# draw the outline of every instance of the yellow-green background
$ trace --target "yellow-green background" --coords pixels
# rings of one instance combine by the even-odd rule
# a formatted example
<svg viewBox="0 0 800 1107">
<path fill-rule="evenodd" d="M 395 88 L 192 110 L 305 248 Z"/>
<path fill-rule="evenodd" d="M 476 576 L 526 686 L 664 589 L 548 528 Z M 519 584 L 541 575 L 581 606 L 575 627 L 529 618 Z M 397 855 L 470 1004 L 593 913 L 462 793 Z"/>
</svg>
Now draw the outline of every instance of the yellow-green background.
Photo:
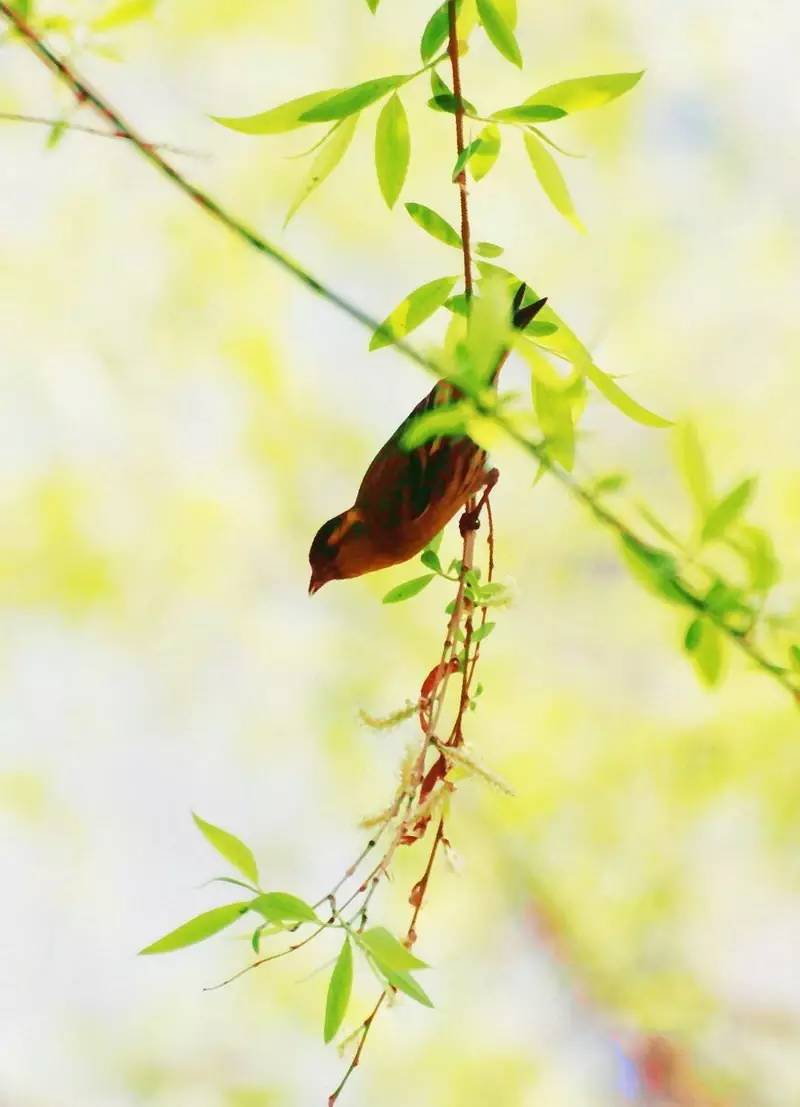
<svg viewBox="0 0 800 1107">
<path fill-rule="evenodd" d="M 41 128 L 0 123 L 0 736 L 0 952 L 0 1102 L 17 1107 L 299 1107 L 324 1103 L 343 1065 L 321 1039 L 324 976 L 297 983 L 335 952 L 320 945 L 211 995 L 200 991 L 245 962 L 248 948 L 227 936 L 167 958 L 136 959 L 137 948 L 225 896 L 201 883 L 222 870 L 188 818 L 192 808 L 253 844 L 267 884 L 316 899 L 359 848 L 358 818 L 384 806 L 413 723 L 376 735 L 357 722 L 359 706 L 379 715 L 412 697 L 436 656 L 448 594 L 442 587 L 398 608 L 378 603 L 404 569 L 307 595 L 307 546 L 318 524 L 349 503 L 366 461 L 429 383 L 393 350 L 367 355 L 367 334 L 230 237 L 121 143 L 69 134 L 49 153 Z M 591 1107 L 657 1102 L 633 1091 L 629 1058 L 648 1034 L 665 1034 L 679 1053 L 698 1104 L 800 1105 L 800 814 L 800 726 L 787 696 L 736 658 L 720 692 L 703 692 L 679 650 L 683 623 L 629 578 L 609 538 L 514 452 L 498 447 L 498 572 L 518 593 L 484 650 L 482 703 L 468 730 L 484 761 L 514 785 L 514 799 L 472 781 L 458 791 L 449 830 L 464 870 L 437 868 L 416 948 L 435 967 L 425 976 L 434 1011 L 404 1001 L 380 1017 L 346 1103 L 382 1107 Z M 589 235 L 582 238 L 547 206 L 517 145 L 470 195 L 477 236 L 508 245 L 508 266 L 532 278 L 637 397 L 665 414 L 695 417 L 721 492 L 747 473 L 761 475 L 754 518 L 774 536 L 786 575 L 774 603 L 791 611 L 798 597 L 800 347 L 796 50 L 800 21 L 794 4 L 711 0 L 581 0 L 569 5 L 520 2 L 521 75 L 476 35 L 465 65 L 466 94 L 488 110 L 519 101 L 544 83 L 585 73 L 647 68 L 646 80 L 622 102 L 560 125 L 563 142 L 592 156 L 564 164 Z M 458 269 L 458 257 L 382 205 L 372 169 L 372 108 L 344 164 L 281 234 L 282 218 L 307 164 L 284 158 L 305 148 L 309 134 L 254 140 L 218 129 L 206 116 L 257 111 L 301 93 L 410 68 L 432 0 L 384 0 L 375 19 L 362 1 L 163 0 L 155 16 L 113 37 L 120 63 L 78 50 L 75 61 L 150 139 L 179 143 L 208 156 L 179 159 L 182 170 L 378 317 L 416 284 Z M 690 518 L 672 463 L 670 433 L 640 429 L 596 401 L 581 440 L 582 472 L 632 471 L 632 490 L 682 527 Z M 407 91 L 414 153 L 405 195 L 455 218 L 452 119 L 427 112 L 422 84 Z M 0 110 L 57 116 L 69 100 L 20 45 L 0 49 Z M 404 858 L 374 917 L 399 931 L 407 914 L 402 892 L 422 868 L 422 853 Z M 48 10 L 89 18 L 99 7 L 61 2 Z M 359 976 L 354 1013 L 367 1008 L 373 984 Z M 507 384 L 525 390 L 522 369 L 509 369 Z"/>
</svg>

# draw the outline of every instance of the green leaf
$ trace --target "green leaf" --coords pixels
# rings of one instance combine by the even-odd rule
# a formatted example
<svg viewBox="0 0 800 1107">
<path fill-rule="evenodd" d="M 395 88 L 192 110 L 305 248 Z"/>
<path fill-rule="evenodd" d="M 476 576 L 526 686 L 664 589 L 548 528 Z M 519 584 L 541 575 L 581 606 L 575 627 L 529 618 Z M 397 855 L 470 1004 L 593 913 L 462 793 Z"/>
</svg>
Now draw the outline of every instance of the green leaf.
<svg viewBox="0 0 800 1107">
<path fill-rule="evenodd" d="M 534 322 L 555 324 L 557 330 L 551 335 L 538 334 L 537 342 L 548 350 L 558 354 L 570 361 L 578 372 L 585 375 L 608 400 L 635 421 L 649 426 L 662 427 L 671 425 L 668 421 L 636 403 L 617 385 L 612 378 L 592 362 L 589 352 L 563 320 L 546 304 Z M 537 359 L 529 342 L 523 342 L 517 346 L 547 387 L 555 387 L 552 367 L 541 358 Z M 481 271 L 506 272 L 488 263 L 478 262 Z M 536 291 L 529 287 L 525 302 L 531 302 L 529 297 L 537 297 Z M 518 282 L 519 278 L 509 273 L 510 283 Z"/>
<path fill-rule="evenodd" d="M 429 107 L 433 110 L 454 114 L 458 111 L 458 102 L 456 98 L 453 94 L 448 92 L 436 96 L 432 98 L 427 102 Z M 461 100 L 465 111 L 469 110 L 466 101 Z"/>
<path fill-rule="evenodd" d="M 487 175 L 494 165 L 499 155 L 501 147 L 501 134 L 499 128 L 494 124 L 488 124 L 479 134 L 481 145 L 477 151 L 470 160 L 469 169 L 473 179 L 477 182 Z"/>
<path fill-rule="evenodd" d="M 331 975 L 327 994 L 324 1024 L 324 1040 L 326 1044 L 334 1038 L 339 1029 L 346 1014 L 351 994 L 353 977 L 353 962 L 351 945 L 348 937 L 346 937 Z"/>
<path fill-rule="evenodd" d="M 434 536 L 425 548 L 427 551 L 431 551 L 434 553 L 438 553 L 442 543 L 444 535 L 444 528 Z"/>
<path fill-rule="evenodd" d="M 800 645 L 792 644 L 789 648 L 789 653 L 791 662 L 794 668 L 800 670 Z"/>
<path fill-rule="evenodd" d="M 473 406 L 463 401 L 453 404 L 439 405 L 435 408 L 425 412 L 411 420 L 402 437 L 401 444 L 405 450 L 412 450 L 431 439 L 444 436 L 463 435 L 466 431 L 467 425 L 474 416 Z"/>
<path fill-rule="evenodd" d="M 434 579 L 435 573 L 430 573 L 425 575 L 412 579 L 393 588 L 384 595 L 382 602 L 384 604 L 392 604 L 405 601 L 417 595 Z"/>
<path fill-rule="evenodd" d="M 701 532 L 701 540 L 705 542 L 720 538 L 741 514 L 751 501 L 756 487 L 756 478 L 748 478 L 739 484 L 710 510 L 707 516 Z"/>
<path fill-rule="evenodd" d="M 687 603 L 687 597 L 681 585 L 675 560 L 670 554 L 642 542 L 626 533 L 622 538 L 623 551 L 627 562 L 634 576 L 648 589 L 671 602 L 683 604 Z"/>
<path fill-rule="evenodd" d="M 384 927 L 376 927 L 364 932 L 361 936 L 361 942 L 374 960 L 381 972 L 404 972 L 410 970 L 427 968 L 428 964 L 419 959 Z"/>
<path fill-rule="evenodd" d="M 448 86 L 434 69 L 431 73 L 431 79 L 432 99 L 428 101 L 428 106 L 435 110 L 453 114 L 459 110 L 458 100 Z M 466 114 L 478 115 L 476 107 L 461 95 L 461 106 Z"/>
<path fill-rule="evenodd" d="M 404 184 L 410 159 L 410 137 L 407 116 L 399 96 L 395 93 L 387 101 L 382 109 L 377 122 L 375 140 L 375 164 L 381 192 L 387 205 L 391 209 L 397 200 Z"/>
<path fill-rule="evenodd" d="M 235 878 L 224 876 L 212 878 L 207 882 L 209 883 L 220 882 L 243 888 L 252 893 L 259 894 L 259 888 L 253 884 L 245 882 Z"/>
<path fill-rule="evenodd" d="M 707 512 L 711 497 L 711 481 L 702 448 L 694 424 L 686 423 L 676 428 L 675 436 L 676 458 L 679 471 L 699 513 L 704 517 Z"/>
<path fill-rule="evenodd" d="M 758 527 L 744 526 L 740 524 L 736 549 L 748 565 L 751 586 L 755 592 L 766 593 L 780 579 L 780 563 L 777 558 L 772 540 L 764 530 Z"/>
<path fill-rule="evenodd" d="M 565 180 L 557 163 L 546 147 L 533 133 L 526 131 L 523 136 L 528 157 L 541 186 L 554 208 L 576 227 L 581 233 L 585 233 L 585 228 L 577 214 Z"/>
<path fill-rule="evenodd" d="M 302 204 L 336 168 L 344 156 L 352 140 L 359 118 L 357 114 L 345 120 L 337 126 L 319 151 L 311 165 L 307 178 L 288 211 L 284 223 L 285 227 Z"/>
<path fill-rule="evenodd" d="M 517 10 L 517 0 L 494 0 L 495 5 L 509 27 L 513 29 L 516 27 L 518 15 Z"/>
<path fill-rule="evenodd" d="M 481 139 L 477 138 L 461 151 L 456 161 L 452 172 L 451 179 L 455 182 L 463 171 L 468 162 L 478 151 L 481 145 Z"/>
<path fill-rule="evenodd" d="M 396 306 L 375 332 L 369 344 L 369 350 L 379 349 L 409 334 L 438 310 L 445 302 L 459 277 L 446 277 L 436 279 L 417 288 Z"/>
<path fill-rule="evenodd" d="M 546 104 L 558 107 L 568 114 L 600 106 L 622 95 L 634 87 L 643 75 L 644 71 L 638 72 L 605 74 L 567 80 L 541 88 L 525 101 L 526 104 Z"/>
<path fill-rule="evenodd" d="M 380 0 L 366 0 L 367 5 L 371 13 L 374 14 L 376 13 Z"/>
<path fill-rule="evenodd" d="M 54 149 L 60 143 L 67 131 L 68 127 L 66 120 L 58 120 L 52 126 L 49 131 L 45 144 L 46 149 Z"/>
<path fill-rule="evenodd" d="M 521 53 L 513 31 L 497 4 L 492 0 L 477 0 L 477 7 L 480 20 L 488 37 L 497 50 L 508 60 L 521 69 L 523 63 Z"/>
<path fill-rule="evenodd" d="M 212 120 L 228 128 L 242 133 L 255 135 L 284 133 L 309 124 L 302 117 L 305 112 L 315 106 L 328 101 L 341 90 L 337 89 L 329 89 L 302 96 L 284 103 L 264 112 L 242 117 L 223 117 L 211 116 Z"/>
<path fill-rule="evenodd" d="M 398 990 L 404 993 L 423 1005 L 432 1008 L 433 1003 L 419 984 L 408 972 L 393 972 L 387 971 L 383 974 L 387 982 Z"/>
<path fill-rule="evenodd" d="M 724 658 L 723 649 L 723 640 L 720 632 L 711 622 L 705 621 L 702 626 L 702 633 L 690 655 L 697 672 L 701 679 L 707 686 L 712 687 L 718 684 L 721 678 Z"/>
<path fill-rule="evenodd" d="M 447 245 L 460 250 L 462 246 L 461 236 L 448 222 L 429 207 L 415 202 L 408 202 L 405 206 L 408 213 L 415 222 L 430 235 Z"/>
<path fill-rule="evenodd" d="M 695 619 L 687 627 L 684 639 L 684 646 L 687 652 L 691 653 L 697 648 L 700 643 L 703 632 L 703 621 L 700 619 Z"/>
<path fill-rule="evenodd" d="M 443 572 L 438 554 L 430 548 L 426 548 L 422 553 L 420 559 L 423 565 L 431 570 L 435 573 L 440 574 Z"/>
<path fill-rule="evenodd" d="M 741 590 L 729 586 L 720 579 L 716 579 L 708 591 L 704 600 L 705 607 L 708 611 L 721 617 L 734 613 L 744 613 L 749 614 L 750 610 L 747 604 L 743 602 L 743 594 Z"/>
<path fill-rule="evenodd" d="M 230 925 L 247 912 L 250 906 L 249 902 L 236 902 L 212 909 L 195 917 L 140 951 L 141 955 L 157 954 L 169 952 L 189 946 L 207 939 Z"/>
<path fill-rule="evenodd" d="M 321 122 L 344 118 L 362 110 L 404 84 L 411 78 L 409 74 L 399 74 L 370 80 L 344 90 L 304 112 L 301 117 L 302 122 Z"/>
<path fill-rule="evenodd" d="M 259 882 L 258 868 L 254 855 L 248 846 L 237 837 L 229 832 L 206 821 L 193 812 L 192 817 L 197 827 L 211 845 L 228 861 L 256 886 Z"/>
<path fill-rule="evenodd" d="M 493 112 L 491 118 L 498 122 L 519 123 L 528 124 L 545 122 L 555 120 L 563 117 L 567 114 L 562 108 L 543 104 L 521 104 Z"/>
<path fill-rule="evenodd" d="M 490 258 L 495 258 L 503 254 L 503 247 L 489 242 L 478 242 L 475 247 L 476 253 L 480 256 Z M 552 329 L 555 330 L 554 326 Z"/>
<path fill-rule="evenodd" d="M 620 473 L 611 473 L 596 480 L 592 487 L 593 494 L 597 496 L 599 495 L 612 494 L 623 489 L 628 480 L 627 475 Z"/>
<path fill-rule="evenodd" d="M 90 26 L 93 31 L 100 32 L 110 31 L 150 16 L 156 7 L 157 0 L 122 0 L 90 22 Z"/>
<path fill-rule="evenodd" d="M 258 912 L 271 922 L 277 923 L 308 922 L 317 923 L 321 921 L 313 908 L 302 899 L 292 894 L 283 892 L 269 892 L 261 895 L 252 900 L 249 905 L 250 909 Z"/>
<path fill-rule="evenodd" d="M 508 348 L 516 335 L 512 332 L 510 315 L 511 299 L 507 283 L 500 276 L 484 279 L 481 284 L 481 295 L 473 298 L 470 305 L 466 349 L 466 365 L 459 379 L 459 385 L 467 391 L 482 387 L 490 382 L 503 350 Z"/>
<path fill-rule="evenodd" d="M 563 391 L 550 390 L 533 375 L 532 386 L 533 399 L 538 421 L 545 439 L 545 446 L 549 455 L 569 472 L 574 467 L 575 453 L 575 436 L 572 412 L 572 406 L 569 396 Z"/>
<path fill-rule="evenodd" d="M 451 297 L 446 301 L 444 306 L 455 315 L 466 319 L 469 315 L 470 305 L 470 300 L 465 293 L 461 293 Z"/>
<path fill-rule="evenodd" d="M 449 37 L 449 27 L 448 4 L 446 0 L 434 11 L 423 32 L 420 44 L 420 53 L 423 63 L 427 63 L 437 52 Z"/>
<path fill-rule="evenodd" d="M 473 644 L 480 642 L 489 636 L 494 629 L 496 625 L 494 622 L 487 622 L 478 627 L 473 634 L 472 639 Z"/>
<path fill-rule="evenodd" d="M 527 362 L 531 371 L 531 388 L 535 387 L 537 381 L 550 391 L 560 391 L 569 386 L 570 382 L 576 379 L 574 375 L 564 378 L 560 376 L 550 361 L 539 348 L 526 338 L 520 338 L 517 342 L 515 347 L 522 355 Z M 535 398 L 532 394 L 535 404 Z"/>
<path fill-rule="evenodd" d="M 611 377 L 589 360 L 582 367 L 587 377 L 606 399 L 632 420 L 646 426 L 661 428 L 672 426 L 671 422 L 650 411 L 635 401 L 622 390 Z"/>
</svg>

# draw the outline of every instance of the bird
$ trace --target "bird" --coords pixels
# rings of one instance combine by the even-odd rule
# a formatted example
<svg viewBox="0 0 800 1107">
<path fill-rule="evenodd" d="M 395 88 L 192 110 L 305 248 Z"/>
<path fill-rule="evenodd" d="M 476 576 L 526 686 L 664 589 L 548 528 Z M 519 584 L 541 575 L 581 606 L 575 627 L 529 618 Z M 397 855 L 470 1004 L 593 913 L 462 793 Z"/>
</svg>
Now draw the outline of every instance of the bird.
<svg viewBox="0 0 800 1107">
<path fill-rule="evenodd" d="M 476 492 L 496 479 L 498 471 L 486 469 L 486 452 L 467 435 L 436 437 L 412 449 L 404 449 L 402 443 L 409 426 L 423 413 L 454 402 L 464 395 L 453 382 L 441 379 L 413 409 L 375 456 L 365 473 L 352 506 L 325 522 L 318 530 L 310 547 L 310 596 L 331 580 L 355 578 L 406 561 L 424 549 Z M 512 303 L 512 324 L 523 331 L 546 303 L 546 297 L 522 307 L 526 286 L 521 284 Z M 493 384 L 508 355 L 508 349 L 502 352 L 492 376 Z"/>
</svg>

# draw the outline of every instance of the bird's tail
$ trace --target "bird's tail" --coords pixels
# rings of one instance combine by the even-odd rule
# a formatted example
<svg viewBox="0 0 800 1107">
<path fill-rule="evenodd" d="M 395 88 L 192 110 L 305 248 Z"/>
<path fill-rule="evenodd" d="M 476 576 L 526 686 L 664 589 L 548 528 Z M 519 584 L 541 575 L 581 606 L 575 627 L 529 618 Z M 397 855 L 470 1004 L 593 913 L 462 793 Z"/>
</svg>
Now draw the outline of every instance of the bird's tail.
<svg viewBox="0 0 800 1107">
<path fill-rule="evenodd" d="M 513 327 L 523 331 L 547 303 L 546 297 L 537 300 L 523 306 L 527 287 L 523 281 L 517 290 L 512 303 L 512 317 Z"/>
<path fill-rule="evenodd" d="M 516 292 L 512 304 L 512 323 L 515 329 L 523 331 L 547 303 L 547 297 L 541 298 L 523 306 L 523 303 L 528 286 L 522 282 Z M 499 374 L 510 354 L 511 348 L 509 347 L 502 352 L 492 375 L 491 384 L 496 384 Z"/>
</svg>

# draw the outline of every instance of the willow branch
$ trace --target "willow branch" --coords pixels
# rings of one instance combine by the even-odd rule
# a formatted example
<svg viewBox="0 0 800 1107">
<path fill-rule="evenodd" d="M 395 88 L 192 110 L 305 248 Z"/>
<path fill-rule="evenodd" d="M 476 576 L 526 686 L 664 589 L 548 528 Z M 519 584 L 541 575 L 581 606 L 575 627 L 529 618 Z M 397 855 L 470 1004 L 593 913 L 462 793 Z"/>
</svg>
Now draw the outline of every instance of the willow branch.
<svg viewBox="0 0 800 1107">
<path fill-rule="evenodd" d="M 448 51 L 451 67 L 455 105 L 455 124 L 457 153 L 459 158 L 464 149 L 464 109 L 461 84 L 459 50 L 457 34 L 457 7 L 456 0 L 448 0 L 448 22 L 449 26 Z M 465 293 L 468 298 L 472 295 L 472 283 L 470 237 L 470 228 L 467 191 L 466 168 L 464 166 L 456 179 L 459 188 L 461 233 L 464 269 Z"/>
<path fill-rule="evenodd" d="M 194 185 L 134 130 L 114 108 L 80 76 L 70 64 L 55 55 L 40 37 L 5 0 L 0 0 L 0 13 L 16 29 L 27 46 L 75 95 L 79 103 L 88 105 L 116 130 L 120 131 L 147 161 L 210 216 L 263 256 L 267 257 L 312 291 L 370 330 L 375 332 L 380 322 L 310 273 L 278 247 L 258 234 Z M 631 539 L 647 546 L 623 521 L 602 505 L 597 497 L 549 459 L 544 442 L 528 439 L 505 418 L 491 410 L 482 410 L 476 401 L 476 408 L 502 428 L 513 441 L 529 454 L 608 529 L 619 537 Z M 691 605 L 706 615 L 723 635 L 759 669 L 777 681 L 797 701 L 800 690 L 786 672 L 773 664 L 762 651 L 725 621 L 724 617 L 706 608 L 701 597 L 692 592 L 688 585 L 682 585 Z M 420 367 L 437 377 L 446 376 L 446 370 L 403 339 L 393 339 L 394 347 Z"/>
<path fill-rule="evenodd" d="M 112 131 L 104 130 L 98 127 L 38 116 L 9 112 L 0 112 L 0 121 L 16 122 L 48 127 L 52 130 L 68 130 L 103 138 L 130 140 L 130 135 L 120 130 Z M 207 157 L 203 153 L 167 143 L 154 143 L 150 142 L 149 146 L 154 149 L 182 156 L 198 158 Z"/>
</svg>

